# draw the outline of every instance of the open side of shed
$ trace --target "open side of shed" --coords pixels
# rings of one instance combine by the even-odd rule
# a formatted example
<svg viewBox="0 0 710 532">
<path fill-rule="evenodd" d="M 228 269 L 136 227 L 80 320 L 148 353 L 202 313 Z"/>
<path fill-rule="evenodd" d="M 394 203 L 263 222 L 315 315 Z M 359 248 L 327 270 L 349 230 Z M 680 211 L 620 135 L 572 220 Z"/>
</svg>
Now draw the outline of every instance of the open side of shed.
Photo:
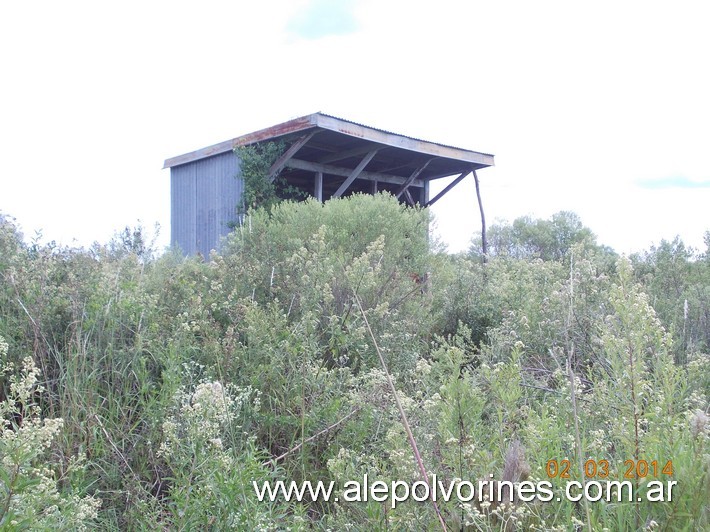
<svg viewBox="0 0 710 532">
<path fill-rule="evenodd" d="M 171 243 L 178 246 L 186 253 L 208 255 L 211 249 L 219 249 L 220 238 L 230 231 L 229 223 L 237 221 L 238 208 L 243 192 L 243 181 L 240 176 L 239 161 L 233 150 L 238 147 L 268 141 L 283 141 L 288 148 L 270 169 L 269 179 L 282 178 L 289 184 L 323 201 L 359 192 L 364 193 L 388 192 L 410 205 L 431 206 L 471 173 L 477 179 L 476 171 L 494 165 L 494 156 L 396 134 L 320 113 L 315 113 L 166 160 L 163 168 L 171 168 Z M 429 187 L 432 180 L 449 176 L 458 176 L 442 192 L 430 199 Z"/>
</svg>

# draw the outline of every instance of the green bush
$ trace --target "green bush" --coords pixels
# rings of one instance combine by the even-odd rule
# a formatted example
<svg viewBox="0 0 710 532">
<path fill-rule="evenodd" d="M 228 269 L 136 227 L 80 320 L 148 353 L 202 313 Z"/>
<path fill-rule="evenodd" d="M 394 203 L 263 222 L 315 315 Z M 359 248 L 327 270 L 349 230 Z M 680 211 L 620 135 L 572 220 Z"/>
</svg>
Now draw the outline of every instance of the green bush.
<svg viewBox="0 0 710 532">
<path fill-rule="evenodd" d="M 659 469 L 672 460 L 673 474 L 657 473 L 659 479 L 679 482 L 672 501 L 648 503 L 476 503 L 440 502 L 439 511 L 450 528 L 468 530 L 701 529 L 708 528 L 710 363 L 706 339 L 708 255 L 687 251 L 679 241 L 617 263 L 572 214 L 562 213 L 545 222 L 525 219 L 492 231 L 492 254 L 484 264 L 477 255 L 446 256 L 429 240 L 429 212 L 405 207 L 390 196 L 384 194 L 298 203 L 285 202 L 250 211 L 226 241 L 223 254 L 204 259 L 154 253 L 140 229 L 126 229 L 108 243 L 87 250 L 25 242 L 11 218 L 0 218 L 0 325 L 2 366 L 14 368 L 0 378 L 2 406 L 1 528 L 204 529 L 437 529 L 439 516 L 431 503 L 345 502 L 258 503 L 251 481 L 354 480 L 366 473 L 380 481 L 418 480 L 421 474 L 389 384 L 391 378 L 426 470 L 441 480 L 546 480 L 548 460 L 569 461 L 571 479 L 582 479 L 579 461 L 607 459 L 614 479 L 622 478 L 625 460 L 657 462 Z M 563 480 L 555 479 L 553 495 L 563 497 Z M 370 325 L 385 363 L 381 363 L 365 321 Z M 650 479 L 633 479 L 643 494 Z"/>
<path fill-rule="evenodd" d="M 10 375 L 5 399 L 0 404 L 0 420 L 2 424 L 0 440 L 0 530 L 48 529 L 69 530 L 84 530 L 95 521 L 102 501 L 89 495 L 82 496 L 81 491 L 70 486 L 61 490 L 59 485 L 70 481 L 75 472 L 82 470 L 84 457 L 78 456 L 72 459 L 62 472 L 62 478 L 57 479 L 59 464 L 48 458 L 48 451 L 61 431 L 63 423 L 61 418 L 43 419 L 34 398 L 45 390 L 38 384 L 39 370 L 30 357 L 25 357 L 19 375 L 13 372 L 14 368 L 10 362 L 0 368 L 0 376 Z M 8 353 L 8 345 L 0 335 L 0 360 L 5 359 Z"/>
</svg>

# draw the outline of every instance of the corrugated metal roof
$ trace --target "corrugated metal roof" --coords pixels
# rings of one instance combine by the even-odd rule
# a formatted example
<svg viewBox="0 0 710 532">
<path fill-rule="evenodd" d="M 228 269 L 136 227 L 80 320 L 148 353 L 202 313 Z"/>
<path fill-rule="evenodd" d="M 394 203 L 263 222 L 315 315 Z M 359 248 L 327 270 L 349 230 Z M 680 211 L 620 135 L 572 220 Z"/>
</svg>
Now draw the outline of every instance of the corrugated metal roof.
<svg viewBox="0 0 710 532">
<path fill-rule="evenodd" d="M 339 117 L 325 113 L 319 112 L 315 114 L 335 119 L 339 121 L 346 122 L 362 127 L 378 131 L 390 135 L 395 135 L 410 139 L 419 142 L 429 143 L 456 150 L 471 151 L 464 148 L 432 141 L 412 136 L 400 134 L 392 131 L 374 127 L 361 123 Z M 480 152 L 476 152 L 485 155 L 494 156 L 491 154 Z"/>
<path fill-rule="evenodd" d="M 493 155 L 424 140 L 380 129 L 319 112 L 301 117 L 273 126 L 166 160 L 163 168 L 170 168 L 230 151 L 236 147 L 287 136 L 315 128 L 358 139 L 390 148 L 466 163 L 472 163 L 477 169 L 495 165 Z M 343 142 L 338 142 L 338 149 L 343 149 Z M 332 138 L 330 140 L 333 144 L 336 139 Z"/>
</svg>

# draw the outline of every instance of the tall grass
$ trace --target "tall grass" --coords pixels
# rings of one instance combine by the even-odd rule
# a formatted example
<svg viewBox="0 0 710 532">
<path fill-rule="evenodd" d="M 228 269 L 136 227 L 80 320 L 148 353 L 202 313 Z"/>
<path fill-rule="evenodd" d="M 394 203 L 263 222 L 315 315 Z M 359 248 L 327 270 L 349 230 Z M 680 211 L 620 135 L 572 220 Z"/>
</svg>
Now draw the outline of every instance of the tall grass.
<svg viewBox="0 0 710 532">
<path fill-rule="evenodd" d="M 443 255 L 427 248 L 427 212 L 402 208 L 392 197 L 354 197 L 331 202 L 276 205 L 271 212 L 251 212 L 248 228 L 237 228 L 222 254 L 206 262 L 168 253 L 159 256 L 125 238 L 87 250 L 24 244 L 17 230 L 5 219 L 0 226 L 0 334 L 8 341 L 0 362 L 14 364 L 0 384 L 2 401 L 10 397 L 25 356 L 39 369 L 36 419 L 63 419 L 47 449 L 26 459 L 28 476 L 45 466 L 58 496 L 68 501 L 101 500 L 93 524 L 102 529 L 379 529 L 550 530 L 700 529 L 710 526 L 707 503 L 710 496 L 708 405 L 710 374 L 700 310 L 708 280 L 701 259 L 682 268 L 611 260 L 587 240 L 556 252 L 547 258 L 493 254 L 485 265 L 473 257 Z M 366 474 L 383 481 L 416 480 L 436 474 L 440 480 L 552 481 L 556 502 L 502 501 L 415 503 L 321 501 L 257 503 L 252 480 L 351 480 Z M 673 474 L 657 473 L 655 479 L 679 482 L 671 501 L 577 504 L 564 500 L 564 478 L 548 479 L 547 462 L 571 460 L 571 480 L 583 481 L 586 461 L 608 460 L 613 480 L 623 479 L 624 461 L 672 462 Z M 675 306 L 653 305 L 665 288 L 690 301 L 680 345 L 672 322 Z M 22 408 L 3 410 L 6 438 L 22 429 Z M 9 502 L 16 490 L 5 468 L 0 499 Z M 645 494 L 651 477 L 631 479 L 639 492 Z M 428 292 L 415 280 L 431 271 Z M 76 456 L 87 457 L 79 468 Z"/>
</svg>

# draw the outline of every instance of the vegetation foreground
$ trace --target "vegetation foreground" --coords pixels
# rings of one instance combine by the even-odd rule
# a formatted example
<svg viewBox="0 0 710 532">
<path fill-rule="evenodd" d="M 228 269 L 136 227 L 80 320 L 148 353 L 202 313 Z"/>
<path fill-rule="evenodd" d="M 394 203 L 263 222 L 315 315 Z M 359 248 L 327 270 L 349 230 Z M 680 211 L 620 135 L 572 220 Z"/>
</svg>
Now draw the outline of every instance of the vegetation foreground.
<svg viewBox="0 0 710 532">
<path fill-rule="evenodd" d="M 175 530 L 442 530 L 494 530 L 701 530 L 710 528 L 710 422 L 710 232 L 704 253 L 693 252 L 677 240 L 626 259 L 601 246 L 572 213 L 559 213 L 550 220 L 521 219 L 490 228 L 487 262 L 477 251 L 453 256 L 438 251 L 427 235 L 428 211 L 402 207 L 391 196 L 357 196 L 326 202 L 285 203 L 253 211 L 228 239 L 223 253 L 205 261 L 170 252 L 157 257 L 144 243 L 142 232 L 126 230 L 107 245 L 84 250 L 25 243 L 12 221 L 0 216 L 0 509 L 0 530 L 152 529 Z M 551 481 L 554 498 L 548 502 L 449 501 L 365 502 L 258 500 L 253 481 L 335 481 L 338 486 L 365 476 L 385 482 L 422 480 L 421 469 L 443 481 Z M 652 481 L 678 481 L 670 500 L 572 502 L 564 497 L 565 481 L 629 480 L 638 494 L 647 493 Z"/>
</svg>

